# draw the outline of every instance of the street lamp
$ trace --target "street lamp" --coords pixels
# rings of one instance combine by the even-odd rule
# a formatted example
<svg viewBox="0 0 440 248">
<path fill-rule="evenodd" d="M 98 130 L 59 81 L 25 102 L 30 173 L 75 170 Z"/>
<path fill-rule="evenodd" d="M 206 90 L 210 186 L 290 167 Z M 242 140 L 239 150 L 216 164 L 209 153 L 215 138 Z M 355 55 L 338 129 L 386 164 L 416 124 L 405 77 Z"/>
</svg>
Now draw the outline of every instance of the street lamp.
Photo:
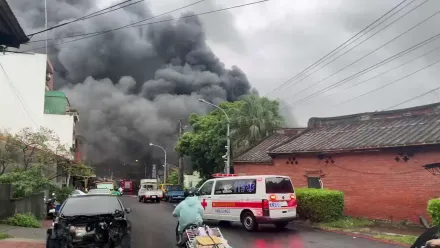
<svg viewBox="0 0 440 248">
<path fill-rule="evenodd" d="M 144 178 L 148 177 L 147 176 L 147 166 L 145 162 L 144 163 Z M 134 161 L 137 163 L 140 161 L 137 159 Z"/>
<path fill-rule="evenodd" d="M 164 151 L 164 183 L 166 183 L 167 171 L 167 153 L 165 149 L 161 146 L 151 143 L 148 145 L 153 146 L 160 148 Z"/>
<path fill-rule="evenodd" d="M 227 121 L 227 161 L 225 169 L 225 173 L 228 174 L 230 173 L 230 134 L 230 121 L 228 116 L 225 110 L 220 107 L 219 106 L 207 101 L 203 99 L 198 99 L 200 103 L 201 102 L 210 105 L 222 111 L 226 117 Z"/>
</svg>

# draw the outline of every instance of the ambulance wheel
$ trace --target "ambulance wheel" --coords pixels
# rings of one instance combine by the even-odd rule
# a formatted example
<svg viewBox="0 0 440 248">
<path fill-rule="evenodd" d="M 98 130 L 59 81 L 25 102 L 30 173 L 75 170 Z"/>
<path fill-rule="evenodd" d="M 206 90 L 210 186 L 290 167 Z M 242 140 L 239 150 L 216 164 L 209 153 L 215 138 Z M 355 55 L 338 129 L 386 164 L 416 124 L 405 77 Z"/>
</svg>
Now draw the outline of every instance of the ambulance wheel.
<svg viewBox="0 0 440 248">
<path fill-rule="evenodd" d="M 276 229 L 281 230 L 283 230 L 288 224 L 288 222 L 278 222 L 280 223 L 275 223 L 275 225 Z"/>
<path fill-rule="evenodd" d="M 258 229 L 258 223 L 257 223 L 255 218 L 252 212 L 248 211 L 242 215 L 242 224 L 245 229 L 250 232 L 254 231 Z"/>
</svg>

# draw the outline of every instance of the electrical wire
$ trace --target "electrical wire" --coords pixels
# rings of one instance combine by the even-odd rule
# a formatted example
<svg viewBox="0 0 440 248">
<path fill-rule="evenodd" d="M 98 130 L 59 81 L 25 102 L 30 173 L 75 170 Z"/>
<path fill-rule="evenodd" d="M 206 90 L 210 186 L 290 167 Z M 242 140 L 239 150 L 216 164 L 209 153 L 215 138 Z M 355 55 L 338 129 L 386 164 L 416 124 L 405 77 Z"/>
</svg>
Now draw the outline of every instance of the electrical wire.
<svg viewBox="0 0 440 248">
<path fill-rule="evenodd" d="M 432 66 L 440 62 L 440 59 L 432 63 L 411 73 L 404 76 L 398 79 L 384 85 L 374 89 L 362 94 L 348 100 L 340 103 L 338 105 L 347 103 L 364 96 L 374 92 L 382 89 L 388 86 L 398 82 L 411 76 Z"/>
<path fill-rule="evenodd" d="M 366 54 L 360 58 L 356 60 L 342 68 L 330 75 L 316 82 L 302 90 L 292 95 L 292 97 L 297 95 L 317 85 L 318 84 L 342 71 L 356 63 L 365 58 L 384 47 L 394 41 L 411 31 L 440 13 L 440 10 L 430 16 L 426 18 L 397 36 L 370 52 Z M 283 107 L 283 109 L 293 104 L 294 103 L 289 103 Z"/>
<path fill-rule="evenodd" d="M 434 52 L 440 49 L 440 46 L 437 47 L 429 51 L 407 61 L 397 66 L 383 72 L 379 74 L 362 81 L 356 83 L 344 89 L 328 95 L 328 97 L 329 97 L 335 94 L 340 93 L 355 87 L 360 85 L 366 82 L 379 77 L 389 72 L 399 68 L 412 62 L 421 58 L 425 57 L 425 56 Z"/>
<path fill-rule="evenodd" d="M 151 17 L 147 19 L 113 29 L 85 34 L 83 35 L 91 35 L 85 37 L 55 44 L 47 47 L 54 47 L 59 45 L 66 44 L 77 41 L 89 38 L 108 33 L 127 28 L 139 27 L 144 26 L 167 22 L 170 22 L 175 20 L 174 18 L 153 22 L 141 24 L 137 24 L 139 23 L 165 15 L 188 7 L 207 0 L 200 0 L 200 1 L 184 6 L 180 8 L 155 16 Z M 218 12 L 247 6 L 262 3 L 270 0 L 261 0 L 245 4 L 237 5 L 229 7 L 201 13 L 183 16 L 179 18 L 181 19 L 191 18 L 193 17 L 205 15 Z M 46 46 L 31 49 L 23 51 L 24 52 L 34 51 L 41 49 L 46 48 Z"/>
<path fill-rule="evenodd" d="M 112 10 L 109 10 L 115 7 L 126 3 L 131 1 L 133 0 L 127 0 L 122 2 L 105 8 L 95 12 L 93 12 L 89 14 L 71 21 L 57 25 L 37 32 L 27 35 L 29 37 L 55 29 L 76 22 L 84 20 L 98 16 L 108 13 L 127 7 L 144 1 L 145 0 L 140 0 L 126 5 Z M 110 11 L 108 11 L 104 12 L 102 11 L 108 10 Z"/>
<path fill-rule="evenodd" d="M 328 86 L 301 99 L 284 106 L 283 109 L 291 105 L 295 105 L 301 103 L 317 96 L 329 90 L 339 86 L 346 83 L 351 80 L 360 76 L 381 66 L 390 62 L 408 53 L 432 42 L 440 38 L 440 33 L 439 33 L 429 38 L 398 53 L 382 61 L 364 69 L 363 70 L 352 75 L 339 81 Z"/>
<path fill-rule="evenodd" d="M 324 61 L 329 57 L 330 57 L 339 52 L 338 50 L 341 49 L 341 50 L 356 41 L 379 25 L 393 16 L 399 12 L 407 6 L 415 1 L 415 0 L 412 1 L 396 12 L 377 25 L 373 27 L 373 28 L 362 35 L 355 39 L 354 38 L 362 33 L 372 26 L 374 24 L 387 15 L 393 11 L 405 2 L 408 0 L 405 0 L 400 3 L 384 14 L 378 18 L 366 27 L 334 49 L 328 53 L 323 57 L 306 68 L 302 71 L 286 81 L 265 95 L 266 96 L 274 92 L 288 84 L 292 81 L 306 73 L 310 70 Z"/>
<path fill-rule="evenodd" d="M 37 128 L 39 127 L 30 113 L 30 112 L 27 108 L 20 94 L 16 89 L 13 84 L 8 75 L 2 64 L 0 62 L 0 66 L 2 70 L 8 84 L 11 89 L 12 89 L 23 108 L 33 123 L 35 128 Z"/>
<path fill-rule="evenodd" d="M 411 98 L 407 100 L 392 106 L 385 109 L 384 110 L 384 111 L 389 110 L 402 105 L 406 103 L 410 102 L 414 100 L 429 94 L 436 91 L 440 89 L 440 87 L 436 87 L 438 88 L 435 88 L 424 93 Z"/>
</svg>

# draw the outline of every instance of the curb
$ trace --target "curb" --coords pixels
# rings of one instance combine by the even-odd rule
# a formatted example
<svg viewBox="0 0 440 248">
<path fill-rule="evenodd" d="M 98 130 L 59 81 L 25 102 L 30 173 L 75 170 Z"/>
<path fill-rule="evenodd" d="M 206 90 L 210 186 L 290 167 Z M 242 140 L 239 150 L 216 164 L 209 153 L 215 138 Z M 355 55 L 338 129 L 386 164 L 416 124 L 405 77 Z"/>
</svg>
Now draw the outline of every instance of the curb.
<svg viewBox="0 0 440 248">
<path fill-rule="evenodd" d="M 369 235 L 356 233 L 340 231 L 341 230 L 331 230 L 318 227 L 314 227 L 302 224 L 300 224 L 298 225 L 315 229 L 322 231 L 333 233 L 341 234 L 358 238 L 361 238 L 369 240 L 376 241 L 388 244 L 396 245 L 404 247 L 408 247 L 408 245 L 392 241 L 380 239 L 374 237 Z"/>
<path fill-rule="evenodd" d="M 21 242 L 36 243 L 40 243 L 44 244 L 47 242 L 44 240 L 33 239 L 19 238 L 9 238 L 1 240 L 0 239 L 0 243 L 5 242 Z"/>
</svg>

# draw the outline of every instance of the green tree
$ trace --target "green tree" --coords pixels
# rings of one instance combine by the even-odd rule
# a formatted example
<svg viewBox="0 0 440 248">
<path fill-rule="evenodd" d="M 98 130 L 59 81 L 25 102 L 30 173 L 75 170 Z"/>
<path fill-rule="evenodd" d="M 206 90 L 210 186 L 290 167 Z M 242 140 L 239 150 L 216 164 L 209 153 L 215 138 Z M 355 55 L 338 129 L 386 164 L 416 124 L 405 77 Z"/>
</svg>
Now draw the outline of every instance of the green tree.
<svg viewBox="0 0 440 248">
<path fill-rule="evenodd" d="M 233 116 L 231 116 L 231 127 L 232 144 L 234 155 L 239 153 L 255 145 L 260 141 L 268 136 L 272 135 L 276 130 L 283 126 L 284 121 L 279 111 L 279 101 L 271 100 L 265 97 L 260 97 L 256 95 L 248 95 L 241 100 L 241 104 L 237 111 L 234 111 Z"/>
<path fill-rule="evenodd" d="M 193 168 L 199 172 L 201 177 L 205 179 L 216 172 L 221 172 L 223 169 L 225 164 L 222 157 L 226 152 L 226 126 L 227 121 L 223 112 L 217 109 L 204 116 L 196 114 L 191 114 L 189 118 L 189 124 L 192 126 L 193 130 L 184 134 L 179 140 L 175 148 L 177 152 L 191 157 Z M 233 116 L 233 112 L 237 111 L 241 104 L 242 103 L 238 101 L 233 103 L 227 102 L 221 103 L 220 107 L 224 109 L 229 116 Z"/>
<path fill-rule="evenodd" d="M 178 179 L 179 175 L 177 170 L 174 170 L 167 178 L 167 183 L 175 185 L 179 184 L 178 183 Z"/>
<path fill-rule="evenodd" d="M 19 163 L 24 170 L 28 170 L 33 165 L 38 164 L 42 165 L 47 164 L 52 157 L 51 147 L 56 146 L 55 142 L 58 140 L 54 132 L 46 128 L 42 128 L 35 132 L 28 128 L 25 128 L 14 134 L 7 133 L 7 140 L 5 146 L 6 149 L 17 151 L 21 157 Z"/>
<path fill-rule="evenodd" d="M 6 173 L 0 176 L 0 183 L 12 184 L 13 188 L 13 197 L 22 197 L 27 195 L 45 190 L 54 188 L 52 182 L 43 175 L 43 170 L 42 166 L 33 166 L 26 170 L 22 168 L 16 168 L 12 172 Z"/>
<path fill-rule="evenodd" d="M 225 110 L 230 119 L 232 155 L 238 154 L 259 142 L 266 137 L 272 134 L 283 125 L 283 119 L 279 112 L 279 102 L 271 100 L 265 97 L 259 97 L 255 95 L 247 95 L 242 100 L 231 103 L 225 102 L 218 105 Z M 222 111 L 218 110 L 214 111 L 204 116 L 192 114 L 189 119 L 189 123 L 193 128 L 193 130 L 184 134 L 180 139 L 176 147 L 176 151 L 184 155 L 190 156 L 195 170 L 199 171 L 202 178 L 207 179 L 212 174 L 216 172 L 222 172 L 225 165 L 224 159 L 222 157 L 226 152 L 226 118 Z"/>
</svg>

